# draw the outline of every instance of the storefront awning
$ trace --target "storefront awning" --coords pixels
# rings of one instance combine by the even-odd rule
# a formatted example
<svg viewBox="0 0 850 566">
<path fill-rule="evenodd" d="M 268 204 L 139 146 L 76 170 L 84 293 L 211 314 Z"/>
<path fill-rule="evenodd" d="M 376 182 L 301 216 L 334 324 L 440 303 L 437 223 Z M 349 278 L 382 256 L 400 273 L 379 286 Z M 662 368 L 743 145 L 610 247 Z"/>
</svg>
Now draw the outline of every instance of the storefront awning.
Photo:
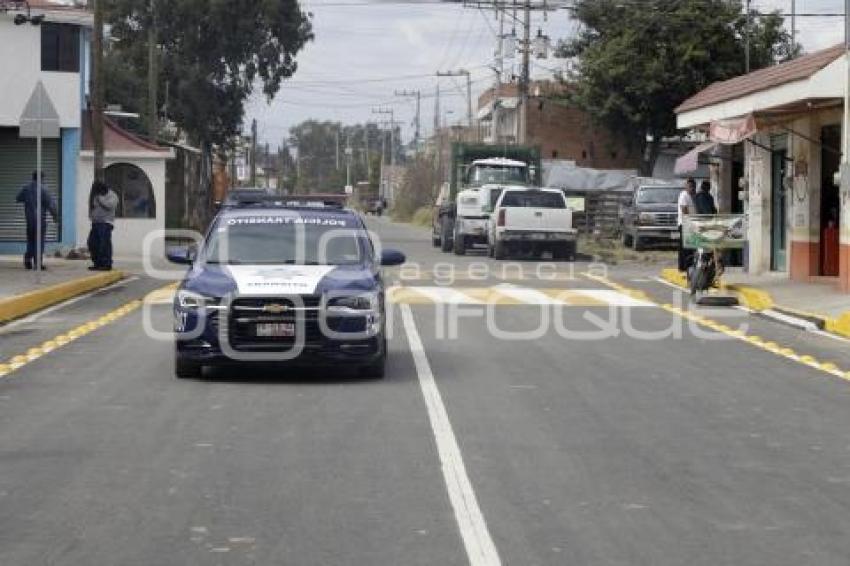
<svg viewBox="0 0 850 566">
<path fill-rule="evenodd" d="M 734 145 L 741 142 L 755 134 L 757 130 L 756 119 L 751 113 L 746 116 L 739 118 L 720 120 L 711 122 L 709 129 L 709 139 L 715 143 L 727 145 Z"/>
<path fill-rule="evenodd" d="M 677 159 L 675 163 L 674 172 L 677 175 L 686 175 L 691 174 L 697 171 L 699 167 L 699 156 L 703 153 L 714 149 L 718 144 L 714 142 L 706 142 L 699 145 L 687 153 Z"/>
</svg>

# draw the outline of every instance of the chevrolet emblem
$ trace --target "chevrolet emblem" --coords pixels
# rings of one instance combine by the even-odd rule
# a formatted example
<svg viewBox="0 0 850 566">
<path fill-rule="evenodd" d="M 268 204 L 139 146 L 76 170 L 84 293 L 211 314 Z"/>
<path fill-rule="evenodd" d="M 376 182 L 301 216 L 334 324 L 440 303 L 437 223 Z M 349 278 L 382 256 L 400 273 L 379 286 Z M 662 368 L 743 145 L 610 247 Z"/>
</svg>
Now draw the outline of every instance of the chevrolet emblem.
<svg viewBox="0 0 850 566">
<path fill-rule="evenodd" d="M 278 314 L 286 312 L 292 309 L 290 306 L 281 304 L 268 304 L 263 306 L 263 312 L 274 314 Z"/>
</svg>

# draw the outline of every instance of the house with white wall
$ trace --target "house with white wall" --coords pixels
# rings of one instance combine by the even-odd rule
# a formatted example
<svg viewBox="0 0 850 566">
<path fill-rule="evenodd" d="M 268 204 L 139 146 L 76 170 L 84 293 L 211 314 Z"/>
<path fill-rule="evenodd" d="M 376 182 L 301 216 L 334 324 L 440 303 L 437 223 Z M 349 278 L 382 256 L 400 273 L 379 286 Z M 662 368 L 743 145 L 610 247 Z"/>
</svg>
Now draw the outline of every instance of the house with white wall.
<svg viewBox="0 0 850 566">
<path fill-rule="evenodd" d="M 59 246 L 70 247 L 77 241 L 76 196 L 79 172 L 78 158 L 81 141 L 81 113 L 86 102 L 89 64 L 89 49 L 93 16 L 81 3 L 40 0 L 20 1 L 0 0 L 0 69 L 4 74 L 0 85 L 0 254 L 22 253 L 25 246 L 25 224 L 22 207 L 14 201 L 20 187 L 28 181 L 36 166 L 36 141 L 19 137 L 20 118 L 37 82 L 42 81 L 59 117 L 60 138 L 44 140 L 42 169 L 45 175 L 45 184 L 56 200 L 60 213 L 59 223 L 49 222 L 47 238 L 47 250 Z"/>
<path fill-rule="evenodd" d="M 164 235 L 154 242 L 158 252 L 163 251 L 166 222 L 166 161 L 174 158 L 174 149 L 149 142 L 123 129 L 107 117 L 104 121 L 104 170 L 105 182 L 117 195 L 119 199 L 112 237 L 114 255 L 120 259 L 139 259 L 144 253 L 144 240 L 149 233 L 160 233 Z M 94 146 L 92 134 L 91 114 L 85 111 L 82 115 L 82 135 L 78 163 L 78 172 L 75 208 L 76 236 L 76 247 L 85 247 L 90 226 L 88 215 L 88 197 L 94 178 Z"/>
<path fill-rule="evenodd" d="M 749 218 L 748 246 L 745 259 L 748 272 L 755 274 L 769 273 L 803 282 L 834 282 L 838 289 L 850 294 L 850 194 L 836 186 L 835 179 L 844 151 L 841 140 L 846 76 L 849 63 L 842 45 L 808 54 L 791 61 L 711 85 L 676 108 L 679 129 L 699 129 L 707 134 L 710 141 L 693 150 L 689 161 L 695 165 L 699 159 L 710 164 L 712 185 L 721 211 L 746 213 Z"/>
</svg>

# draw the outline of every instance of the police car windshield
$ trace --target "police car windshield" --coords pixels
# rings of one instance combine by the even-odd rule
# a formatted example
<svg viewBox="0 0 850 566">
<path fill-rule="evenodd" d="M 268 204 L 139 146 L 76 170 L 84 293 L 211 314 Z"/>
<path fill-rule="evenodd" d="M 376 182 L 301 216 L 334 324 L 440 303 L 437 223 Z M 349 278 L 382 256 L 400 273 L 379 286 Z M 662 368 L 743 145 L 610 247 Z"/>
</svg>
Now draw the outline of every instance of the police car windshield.
<svg viewBox="0 0 850 566">
<path fill-rule="evenodd" d="M 220 219 L 207 242 L 205 257 L 207 263 L 220 264 L 288 264 L 311 265 L 340 265 L 360 263 L 362 258 L 359 233 L 354 218 L 341 215 L 327 216 L 306 216 L 294 215 L 243 216 Z"/>
</svg>

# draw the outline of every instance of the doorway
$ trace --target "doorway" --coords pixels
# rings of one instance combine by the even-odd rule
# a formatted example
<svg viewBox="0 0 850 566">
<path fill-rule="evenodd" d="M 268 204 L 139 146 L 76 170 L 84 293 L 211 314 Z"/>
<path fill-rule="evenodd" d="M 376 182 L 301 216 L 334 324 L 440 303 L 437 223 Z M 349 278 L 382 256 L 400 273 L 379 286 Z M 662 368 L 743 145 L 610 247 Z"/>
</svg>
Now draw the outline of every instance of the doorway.
<svg viewBox="0 0 850 566">
<path fill-rule="evenodd" d="M 821 160 L 822 165 L 820 223 L 819 274 L 825 276 L 839 276 L 838 249 L 840 229 L 840 204 L 839 189 L 834 183 L 834 175 L 838 172 L 840 165 L 841 129 L 840 125 L 832 125 L 821 128 Z"/>
<path fill-rule="evenodd" d="M 787 271 L 787 222 L 786 218 L 787 208 L 787 197 L 785 189 L 785 180 L 787 169 L 787 149 L 784 136 L 779 143 L 774 142 L 773 147 L 771 169 L 772 173 L 771 178 L 771 271 Z"/>
</svg>

